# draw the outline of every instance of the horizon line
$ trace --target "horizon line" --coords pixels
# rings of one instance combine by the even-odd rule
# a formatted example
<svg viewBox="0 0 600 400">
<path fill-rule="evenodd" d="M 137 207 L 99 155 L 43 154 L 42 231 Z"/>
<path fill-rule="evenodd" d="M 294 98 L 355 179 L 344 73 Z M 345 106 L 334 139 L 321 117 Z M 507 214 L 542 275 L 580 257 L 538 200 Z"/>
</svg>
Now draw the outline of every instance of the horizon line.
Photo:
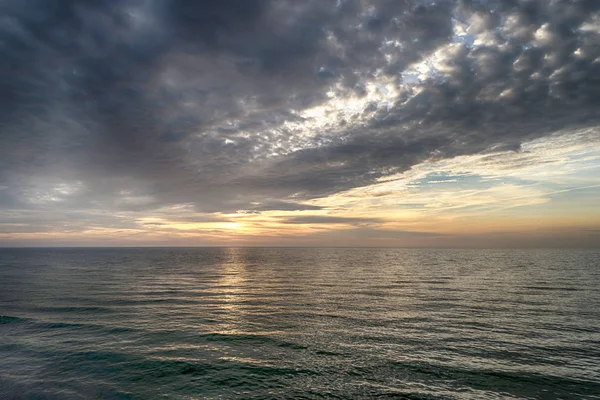
<svg viewBox="0 0 600 400">
<path fill-rule="evenodd" d="M 249 248 L 278 249 L 349 249 L 353 248 L 362 249 L 431 249 L 450 250 L 454 249 L 459 250 L 600 250 L 600 246 L 586 246 L 576 247 L 572 246 L 558 247 L 554 246 L 542 247 L 537 246 L 507 247 L 493 247 L 439 246 L 299 246 L 266 246 L 262 245 L 234 246 L 218 245 L 210 246 L 206 245 L 192 246 L 162 246 L 150 245 L 128 246 L 81 246 L 73 245 L 71 246 L 0 246 L 0 250 L 21 249 L 138 249 L 142 248 L 149 249 L 229 249 L 236 248 L 245 249 Z"/>
</svg>

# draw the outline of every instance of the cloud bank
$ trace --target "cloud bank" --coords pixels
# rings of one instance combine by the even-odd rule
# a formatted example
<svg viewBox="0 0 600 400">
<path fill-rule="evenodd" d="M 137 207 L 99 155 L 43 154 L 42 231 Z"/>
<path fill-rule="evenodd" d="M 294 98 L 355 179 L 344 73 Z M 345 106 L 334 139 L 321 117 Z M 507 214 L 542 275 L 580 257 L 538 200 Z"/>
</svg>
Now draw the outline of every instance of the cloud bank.
<svg viewBox="0 0 600 400">
<path fill-rule="evenodd" d="M 63 215 L 62 223 L 120 226 L 126 222 L 93 216 L 97 213 L 142 212 L 181 207 L 200 213 L 218 213 L 320 210 L 305 202 L 374 183 L 387 176 L 401 173 L 422 162 L 510 150 L 519 152 L 522 144 L 561 131 L 599 126 L 600 118 L 600 2 L 593 0 L 436 0 L 309 0 L 305 1 L 227 0 L 126 0 L 120 1 L 52 0 L 8 0 L 0 3 L 0 43 L 4 60 L 0 67 L 0 210 L 23 230 L 35 214 L 52 209 L 56 218 L 43 217 L 41 225 L 57 226 L 56 215 Z M 332 217 L 305 216 L 288 219 L 288 224 L 323 223 Z M 330 223 L 360 222 L 351 218 Z"/>
</svg>

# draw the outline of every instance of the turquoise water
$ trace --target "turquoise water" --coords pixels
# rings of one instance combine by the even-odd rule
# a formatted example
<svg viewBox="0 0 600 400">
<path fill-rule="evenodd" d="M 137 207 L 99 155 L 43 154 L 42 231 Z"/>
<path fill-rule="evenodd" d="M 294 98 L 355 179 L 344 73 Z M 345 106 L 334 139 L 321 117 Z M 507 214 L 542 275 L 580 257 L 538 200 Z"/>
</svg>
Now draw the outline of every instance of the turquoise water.
<svg viewBox="0 0 600 400">
<path fill-rule="evenodd" d="M 0 249 L 0 399 L 256 399 L 383 398 L 428 399 L 600 399 L 600 250 L 489 250 L 202 248 L 198 249 Z"/>
</svg>

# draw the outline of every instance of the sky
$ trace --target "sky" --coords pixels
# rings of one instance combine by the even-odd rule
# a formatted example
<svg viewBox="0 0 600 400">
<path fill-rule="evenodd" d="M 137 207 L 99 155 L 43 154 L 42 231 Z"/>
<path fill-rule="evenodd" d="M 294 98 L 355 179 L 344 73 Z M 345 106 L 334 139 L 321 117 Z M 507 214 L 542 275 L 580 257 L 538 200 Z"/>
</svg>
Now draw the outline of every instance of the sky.
<svg viewBox="0 0 600 400">
<path fill-rule="evenodd" d="M 0 246 L 395 246 L 440 247 L 600 247 L 600 0 L 77 0 L 3 0 L 0 9 Z"/>
</svg>

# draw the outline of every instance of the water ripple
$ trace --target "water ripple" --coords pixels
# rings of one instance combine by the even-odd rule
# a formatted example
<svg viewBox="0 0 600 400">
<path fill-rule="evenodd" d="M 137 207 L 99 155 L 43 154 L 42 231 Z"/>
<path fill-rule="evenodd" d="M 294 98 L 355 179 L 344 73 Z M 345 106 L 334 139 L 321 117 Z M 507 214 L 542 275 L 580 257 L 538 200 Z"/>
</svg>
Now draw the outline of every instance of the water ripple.
<svg viewBox="0 0 600 400">
<path fill-rule="evenodd" d="M 189 399 L 340 398 L 466 399 L 592 399 L 600 393 L 600 284 L 597 263 L 600 251 L 337 249 L 7 249 L 0 252 L 0 398 L 21 399 L 136 399 L 159 398 Z"/>
</svg>

